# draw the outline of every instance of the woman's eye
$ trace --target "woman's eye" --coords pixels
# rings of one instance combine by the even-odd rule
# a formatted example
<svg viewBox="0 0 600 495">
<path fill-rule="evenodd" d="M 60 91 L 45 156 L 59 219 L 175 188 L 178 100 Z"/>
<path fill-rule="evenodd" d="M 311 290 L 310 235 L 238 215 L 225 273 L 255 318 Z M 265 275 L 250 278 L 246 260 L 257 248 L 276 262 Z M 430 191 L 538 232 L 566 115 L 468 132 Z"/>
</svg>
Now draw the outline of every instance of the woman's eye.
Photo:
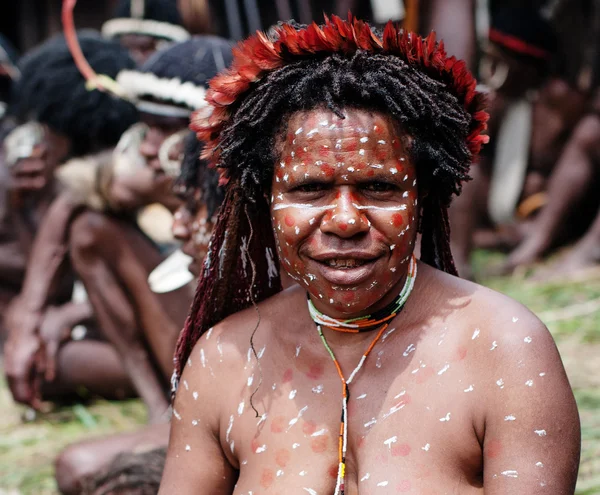
<svg viewBox="0 0 600 495">
<path fill-rule="evenodd" d="M 308 183 L 295 187 L 292 192 L 310 193 L 323 191 L 327 189 L 327 185 L 322 183 Z"/>
<path fill-rule="evenodd" d="M 360 186 L 363 190 L 371 192 L 388 192 L 396 190 L 397 186 L 393 184 L 385 182 L 370 182 Z"/>
</svg>

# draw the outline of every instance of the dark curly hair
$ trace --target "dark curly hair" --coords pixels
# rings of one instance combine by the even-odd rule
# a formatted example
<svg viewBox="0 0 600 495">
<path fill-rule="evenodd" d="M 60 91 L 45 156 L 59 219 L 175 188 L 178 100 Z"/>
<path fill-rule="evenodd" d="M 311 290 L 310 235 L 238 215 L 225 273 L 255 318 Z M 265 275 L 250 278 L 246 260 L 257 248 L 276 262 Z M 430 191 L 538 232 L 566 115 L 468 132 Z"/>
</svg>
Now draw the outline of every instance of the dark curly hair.
<svg viewBox="0 0 600 495">
<path fill-rule="evenodd" d="M 86 81 L 77 68 L 63 36 L 59 35 L 45 42 L 22 57 L 19 64 L 21 76 L 13 87 L 8 111 L 21 120 L 33 119 L 48 125 L 52 129 L 69 137 L 72 143 L 72 154 L 77 156 L 115 145 L 124 131 L 139 119 L 135 106 L 126 101 L 97 90 L 87 90 Z M 87 30 L 78 32 L 78 37 L 83 53 L 94 70 L 98 73 L 114 78 L 121 69 L 132 69 L 135 65 L 126 50 L 117 43 L 104 40 L 96 32 Z"/>
</svg>

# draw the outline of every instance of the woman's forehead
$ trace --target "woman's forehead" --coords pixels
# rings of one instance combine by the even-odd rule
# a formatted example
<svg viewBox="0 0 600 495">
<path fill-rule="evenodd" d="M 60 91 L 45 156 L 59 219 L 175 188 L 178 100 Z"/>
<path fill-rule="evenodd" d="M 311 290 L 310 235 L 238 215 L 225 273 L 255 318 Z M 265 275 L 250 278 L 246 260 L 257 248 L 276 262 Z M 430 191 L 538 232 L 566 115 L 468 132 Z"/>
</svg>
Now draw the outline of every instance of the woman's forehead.
<svg viewBox="0 0 600 495">
<path fill-rule="evenodd" d="M 381 113 L 360 109 L 348 108 L 343 111 L 344 118 L 341 118 L 329 109 L 318 108 L 313 110 L 297 112 L 291 115 L 288 121 L 284 141 L 295 145 L 323 140 L 359 138 L 366 142 L 372 139 L 390 139 L 399 137 L 398 127 L 390 117 Z"/>
</svg>

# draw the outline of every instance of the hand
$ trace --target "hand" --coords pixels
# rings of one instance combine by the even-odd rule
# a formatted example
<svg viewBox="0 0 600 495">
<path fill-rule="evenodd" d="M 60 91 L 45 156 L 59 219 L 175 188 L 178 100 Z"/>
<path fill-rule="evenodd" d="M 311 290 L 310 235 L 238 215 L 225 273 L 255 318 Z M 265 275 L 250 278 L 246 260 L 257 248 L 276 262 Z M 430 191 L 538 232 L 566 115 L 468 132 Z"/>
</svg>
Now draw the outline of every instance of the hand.
<svg viewBox="0 0 600 495">
<path fill-rule="evenodd" d="M 61 345 L 70 338 L 71 324 L 68 317 L 67 312 L 63 307 L 57 307 L 51 306 L 46 311 L 40 326 L 39 335 L 42 351 L 40 352 L 39 371 L 44 373 L 45 380 L 49 382 L 55 381 L 56 373 L 56 356 Z"/>
<path fill-rule="evenodd" d="M 19 335 L 23 334 L 32 335 L 36 335 L 42 318 L 41 316 L 41 312 L 29 309 L 26 303 L 21 297 L 16 297 L 8 307 L 4 319 L 4 324 L 10 334 Z"/>
<path fill-rule="evenodd" d="M 4 351 L 4 368 L 9 388 L 15 401 L 21 403 L 28 405 L 38 410 L 42 408 L 41 391 L 41 378 L 37 366 L 39 359 L 41 347 L 41 343 L 37 335 L 23 334 L 12 335 L 7 342 Z"/>
</svg>

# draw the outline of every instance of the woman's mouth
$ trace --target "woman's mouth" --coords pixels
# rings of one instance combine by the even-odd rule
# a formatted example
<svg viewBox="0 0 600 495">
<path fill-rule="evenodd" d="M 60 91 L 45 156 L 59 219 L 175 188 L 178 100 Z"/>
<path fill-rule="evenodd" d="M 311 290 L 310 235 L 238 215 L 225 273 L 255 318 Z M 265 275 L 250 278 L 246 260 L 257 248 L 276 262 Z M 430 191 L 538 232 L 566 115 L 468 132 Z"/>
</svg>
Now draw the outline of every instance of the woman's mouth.
<svg viewBox="0 0 600 495">
<path fill-rule="evenodd" d="M 334 285 L 347 286 L 356 286 L 373 277 L 376 269 L 376 264 L 382 258 L 372 257 L 328 257 L 321 259 L 312 259 L 314 266 L 310 268 L 316 275 L 320 274 L 322 278 Z"/>
</svg>

